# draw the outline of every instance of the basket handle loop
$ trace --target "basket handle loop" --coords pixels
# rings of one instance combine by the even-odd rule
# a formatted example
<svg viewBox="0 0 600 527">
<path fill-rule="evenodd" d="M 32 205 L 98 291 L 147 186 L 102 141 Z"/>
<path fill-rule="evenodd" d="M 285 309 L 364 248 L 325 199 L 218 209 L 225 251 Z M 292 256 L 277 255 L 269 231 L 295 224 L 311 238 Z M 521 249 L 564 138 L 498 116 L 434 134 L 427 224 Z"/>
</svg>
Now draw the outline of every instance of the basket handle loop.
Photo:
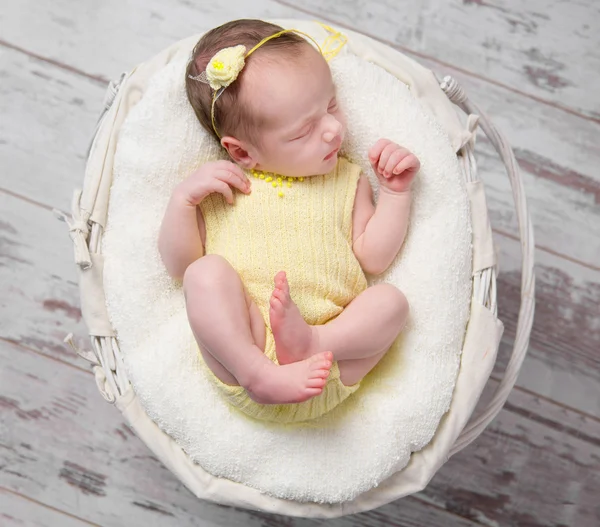
<svg viewBox="0 0 600 527">
<path fill-rule="evenodd" d="M 466 426 L 458 437 L 449 454 L 451 456 L 460 451 L 477 438 L 501 410 L 515 384 L 527 351 L 533 319 L 535 299 L 534 255 L 535 247 L 532 224 L 529 215 L 523 182 L 514 153 L 507 140 L 496 128 L 482 110 L 468 99 L 464 90 L 453 77 L 445 76 L 440 86 L 450 100 L 459 107 L 468 115 L 475 114 L 479 116 L 479 124 L 504 163 L 511 185 L 519 229 L 522 257 L 521 302 L 513 351 L 504 375 L 491 400 L 484 410 Z"/>
</svg>

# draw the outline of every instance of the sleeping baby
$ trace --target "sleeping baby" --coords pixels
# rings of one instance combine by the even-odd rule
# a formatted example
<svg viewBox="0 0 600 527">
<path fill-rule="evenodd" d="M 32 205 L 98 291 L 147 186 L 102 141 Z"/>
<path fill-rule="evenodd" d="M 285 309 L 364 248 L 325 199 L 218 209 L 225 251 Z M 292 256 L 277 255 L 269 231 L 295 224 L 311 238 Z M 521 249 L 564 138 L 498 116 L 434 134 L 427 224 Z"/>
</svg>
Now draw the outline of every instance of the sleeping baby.
<svg viewBox="0 0 600 527">
<path fill-rule="evenodd" d="M 361 379 L 382 359 L 405 325 L 409 310 L 405 295 L 392 284 L 381 283 L 368 288 L 365 274 L 382 274 L 397 256 L 406 235 L 411 199 L 411 183 L 420 167 L 417 157 L 389 140 L 379 139 L 367 153 L 380 184 L 380 195 L 375 208 L 370 183 L 359 167 L 338 155 L 345 133 L 345 120 L 326 57 L 309 35 L 258 20 L 236 20 L 209 31 L 198 41 L 186 71 L 186 94 L 202 126 L 217 139 L 229 158 L 204 164 L 175 187 L 166 209 L 159 236 L 159 252 L 170 276 L 182 280 L 188 319 L 208 375 L 230 404 L 253 418 L 288 423 L 310 420 L 329 412 L 359 388 Z"/>
</svg>

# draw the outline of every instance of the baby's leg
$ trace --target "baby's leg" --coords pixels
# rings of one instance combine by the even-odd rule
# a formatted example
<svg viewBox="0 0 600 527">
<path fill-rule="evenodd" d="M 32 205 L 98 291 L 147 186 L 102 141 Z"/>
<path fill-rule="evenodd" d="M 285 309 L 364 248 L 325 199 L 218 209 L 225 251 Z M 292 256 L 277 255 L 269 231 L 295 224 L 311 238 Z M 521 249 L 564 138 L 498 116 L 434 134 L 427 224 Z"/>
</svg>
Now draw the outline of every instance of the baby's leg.
<svg viewBox="0 0 600 527">
<path fill-rule="evenodd" d="M 216 255 L 206 255 L 189 266 L 185 273 L 183 282 L 188 318 L 195 337 L 208 365 L 224 383 L 243 386 L 255 401 L 266 404 L 276 404 L 301 402 L 321 393 L 331 366 L 332 353 L 321 353 L 297 363 L 279 367 L 268 359 L 257 345 L 252 330 L 251 313 L 255 313 L 253 326 L 257 325 L 256 315 L 257 309 L 249 309 L 243 285 L 239 276 L 226 259 Z"/>
<path fill-rule="evenodd" d="M 336 360 L 356 360 L 369 358 L 386 352 L 405 326 L 409 311 L 409 306 L 405 296 L 399 289 L 392 285 L 383 283 L 368 288 L 350 302 L 338 317 L 324 325 L 312 326 L 316 332 L 318 343 L 318 349 L 325 349 L 333 351 Z"/>
<path fill-rule="evenodd" d="M 333 320 L 323 325 L 309 326 L 304 320 L 298 308 L 291 299 L 289 287 L 285 273 L 280 271 L 275 278 L 275 287 L 271 300 L 270 318 L 276 345 L 278 359 L 281 364 L 289 364 L 325 350 L 332 351 L 337 361 L 366 359 L 386 352 L 406 323 L 409 309 L 407 300 L 401 291 L 391 284 L 380 284 L 370 287 L 350 302 L 342 312 Z"/>
<path fill-rule="evenodd" d="M 361 359 L 351 359 L 338 361 L 338 367 L 340 371 L 340 379 L 343 384 L 347 386 L 353 385 L 362 379 L 371 371 L 387 352 L 387 349 L 379 353 L 369 357 Z"/>
</svg>

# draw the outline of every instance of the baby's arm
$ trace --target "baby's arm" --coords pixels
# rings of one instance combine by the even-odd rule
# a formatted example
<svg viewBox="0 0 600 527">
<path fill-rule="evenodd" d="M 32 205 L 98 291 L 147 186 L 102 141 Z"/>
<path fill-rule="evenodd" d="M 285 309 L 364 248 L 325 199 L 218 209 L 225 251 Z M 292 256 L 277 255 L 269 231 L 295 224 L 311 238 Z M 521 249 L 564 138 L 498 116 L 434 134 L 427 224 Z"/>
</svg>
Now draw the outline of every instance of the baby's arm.
<svg viewBox="0 0 600 527">
<path fill-rule="evenodd" d="M 165 212 L 159 235 L 158 246 L 161 257 L 170 276 L 181 281 L 187 268 L 190 264 L 204 255 L 204 244 L 205 240 L 204 223 L 199 207 L 190 203 L 181 188 L 176 188 L 172 195 Z"/>
<path fill-rule="evenodd" d="M 404 241 L 407 230 L 411 198 L 410 190 L 400 193 L 393 193 L 385 190 L 381 186 L 377 207 L 373 206 L 371 185 L 364 175 L 359 180 L 353 215 L 353 250 L 364 271 L 370 274 L 377 275 L 382 273 L 387 269 L 398 253 Z"/>
<path fill-rule="evenodd" d="M 206 196 L 214 192 L 222 193 L 229 204 L 234 205 L 234 196 L 232 186 L 245 193 L 250 193 L 250 181 L 239 167 L 228 161 L 218 161 L 205 164 L 176 187 L 167 206 L 159 234 L 158 246 L 161 257 L 170 276 L 181 281 L 188 266 L 204 255 L 205 231 L 205 224 L 200 210 L 197 206 Z"/>
<path fill-rule="evenodd" d="M 373 204 L 371 187 L 365 176 L 361 176 L 358 186 L 353 217 L 353 246 L 354 252 L 364 271 L 370 274 L 381 274 L 388 268 L 398 253 L 404 241 L 407 231 L 411 200 L 410 185 L 420 167 L 418 159 L 408 151 L 389 141 L 382 139 L 369 151 L 369 158 L 380 182 L 379 200 L 376 209 Z"/>
</svg>

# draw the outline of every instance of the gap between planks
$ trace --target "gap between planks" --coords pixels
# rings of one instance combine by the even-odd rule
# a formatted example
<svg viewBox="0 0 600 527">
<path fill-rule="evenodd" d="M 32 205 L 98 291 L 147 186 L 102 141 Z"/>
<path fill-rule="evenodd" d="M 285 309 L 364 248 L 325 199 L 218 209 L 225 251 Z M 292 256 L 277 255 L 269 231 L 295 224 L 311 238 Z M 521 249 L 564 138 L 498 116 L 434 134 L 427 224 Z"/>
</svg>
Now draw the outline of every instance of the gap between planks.
<svg viewBox="0 0 600 527">
<path fill-rule="evenodd" d="M 108 85 L 110 81 L 100 76 L 95 76 L 87 73 L 79 69 L 41 55 L 29 51 L 25 49 L 10 43 L 4 40 L 0 39 L 0 45 L 34 58 L 40 61 L 48 63 L 58 68 L 84 77 L 104 85 Z"/>
<path fill-rule="evenodd" d="M 80 522 L 83 524 L 88 525 L 95 527 L 102 527 L 101 525 L 94 523 L 77 516 L 70 513 L 47 504 L 41 502 L 28 496 L 15 491 L 0 485 L 0 491 L 20 498 L 43 508 L 71 518 Z"/>
</svg>

